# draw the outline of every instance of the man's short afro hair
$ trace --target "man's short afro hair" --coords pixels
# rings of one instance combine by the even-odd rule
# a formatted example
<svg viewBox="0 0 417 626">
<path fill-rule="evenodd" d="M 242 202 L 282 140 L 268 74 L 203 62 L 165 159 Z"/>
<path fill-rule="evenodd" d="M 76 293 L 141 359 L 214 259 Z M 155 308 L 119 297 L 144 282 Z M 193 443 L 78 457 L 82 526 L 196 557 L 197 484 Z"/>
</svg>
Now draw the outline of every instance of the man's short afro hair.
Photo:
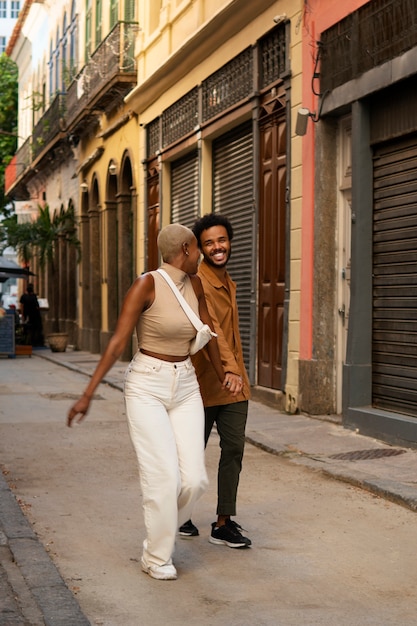
<svg viewBox="0 0 417 626">
<path fill-rule="evenodd" d="M 214 226 L 224 226 L 227 231 L 230 242 L 233 238 L 233 229 L 229 219 L 225 216 L 218 213 L 210 213 L 205 215 L 197 220 L 192 228 L 192 230 L 197 240 L 198 244 L 201 250 L 201 235 L 203 231 L 208 229 Z"/>
</svg>

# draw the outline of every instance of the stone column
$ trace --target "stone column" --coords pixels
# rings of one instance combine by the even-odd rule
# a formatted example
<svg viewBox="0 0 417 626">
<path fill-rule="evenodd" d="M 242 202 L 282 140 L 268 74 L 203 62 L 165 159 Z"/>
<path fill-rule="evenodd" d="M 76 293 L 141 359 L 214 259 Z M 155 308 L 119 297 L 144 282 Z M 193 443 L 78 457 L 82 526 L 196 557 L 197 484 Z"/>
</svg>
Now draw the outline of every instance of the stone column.
<svg viewBox="0 0 417 626">
<path fill-rule="evenodd" d="M 118 272 L 118 306 L 120 311 L 124 298 L 132 282 L 132 271 L 133 257 L 132 252 L 133 230 L 132 194 L 119 194 L 117 197 L 117 228 Z M 122 355 L 122 360 L 128 360 L 131 358 L 132 350 L 129 344 Z"/>
<path fill-rule="evenodd" d="M 90 242 L 89 219 L 87 213 L 82 213 L 80 221 L 80 230 L 82 245 L 82 257 L 80 273 L 81 296 L 82 300 L 81 307 L 81 318 L 79 342 L 80 349 L 89 351 L 90 347 L 88 327 L 91 319 L 90 282 L 90 269 L 89 265 L 90 259 Z"/>
<path fill-rule="evenodd" d="M 60 329 L 61 332 L 68 332 L 67 323 L 68 319 L 67 304 L 67 283 L 68 279 L 67 270 L 67 243 L 64 235 L 60 235 L 58 239 L 58 248 L 57 252 L 58 262 L 58 310 Z"/>
<path fill-rule="evenodd" d="M 115 201 L 106 201 L 103 215 L 105 238 L 104 244 L 106 252 L 106 262 L 104 279 L 107 284 L 107 305 L 108 327 L 106 331 L 102 330 L 101 343 L 101 350 L 104 350 L 115 328 L 117 320 L 119 307 L 118 306 L 118 274 L 117 251 L 117 205 Z"/>
<path fill-rule="evenodd" d="M 100 261 L 101 257 L 100 252 L 100 228 L 99 221 L 100 215 L 98 206 L 89 208 L 88 212 L 89 222 L 90 246 L 90 252 L 88 261 L 90 275 L 89 279 L 90 283 L 89 298 L 90 321 L 89 325 L 90 331 L 90 352 L 95 353 L 100 353 L 101 313 L 101 282 Z"/>
</svg>

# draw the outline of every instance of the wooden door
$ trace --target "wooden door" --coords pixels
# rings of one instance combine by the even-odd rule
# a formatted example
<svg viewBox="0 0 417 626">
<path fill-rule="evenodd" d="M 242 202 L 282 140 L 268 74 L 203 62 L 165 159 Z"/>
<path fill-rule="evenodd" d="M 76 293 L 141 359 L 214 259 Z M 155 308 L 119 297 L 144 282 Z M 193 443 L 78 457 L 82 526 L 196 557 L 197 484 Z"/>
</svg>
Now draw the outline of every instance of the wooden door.
<svg viewBox="0 0 417 626">
<path fill-rule="evenodd" d="M 147 255 L 147 271 L 156 270 L 159 264 L 157 244 L 157 238 L 159 230 L 159 170 L 158 161 L 156 158 L 148 163 L 147 174 Z"/>
<path fill-rule="evenodd" d="M 287 185 L 286 164 L 286 139 L 287 127 L 284 101 L 275 100 L 269 107 L 264 107 L 260 122 L 260 188 L 259 211 L 259 260 L 258 353 L 258 385 L 278 390 L 282 389 L 283 343 L 285 286 L 286 211 L 286 189 Z"/>
</svg>

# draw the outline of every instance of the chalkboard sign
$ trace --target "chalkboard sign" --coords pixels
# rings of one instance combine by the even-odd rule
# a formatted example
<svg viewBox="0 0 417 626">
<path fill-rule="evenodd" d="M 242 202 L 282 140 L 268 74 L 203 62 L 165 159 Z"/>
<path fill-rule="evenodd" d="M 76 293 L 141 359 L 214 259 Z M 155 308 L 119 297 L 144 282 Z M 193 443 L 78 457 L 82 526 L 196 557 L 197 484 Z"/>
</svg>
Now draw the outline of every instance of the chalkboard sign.
<svg viewBox="0 0 417 626">
<path fill-rule="evenodd" d="M 4 317 L 0 318 L 0 354 L 15 355 L 15 318 L 14 314 L 6 314 Z"/>
</svg>

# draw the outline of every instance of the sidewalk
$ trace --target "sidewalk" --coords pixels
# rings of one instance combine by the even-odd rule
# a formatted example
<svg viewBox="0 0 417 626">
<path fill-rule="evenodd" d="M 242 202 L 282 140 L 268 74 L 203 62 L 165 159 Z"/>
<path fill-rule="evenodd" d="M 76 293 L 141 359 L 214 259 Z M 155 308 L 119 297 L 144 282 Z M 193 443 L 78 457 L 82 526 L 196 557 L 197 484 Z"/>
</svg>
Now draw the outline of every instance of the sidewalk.
<svg viewBox="0 0 417 626">
<path fill-rule="evenodd" d="M 255 400 L 250 400 L 246 437 L 248 442 L 270 453 L 286 458 L 289 462 L 303 465 L 336 479 L 344 481 L 380 496 L 417 512 L 417 450 L 392 446 L 344 428 L 336 420 L 311 418 L 304 415 L 289 415 Z M 82 351 L 69 351 L 62 353 L 54 353 L 48 350 L 40 350 L 36 355 L 73 370 L 90 376 L 101 356 Z M 123 378 L 127 363 L 117 362 L 102 382 L 123 391 Z"/>
</svg>

